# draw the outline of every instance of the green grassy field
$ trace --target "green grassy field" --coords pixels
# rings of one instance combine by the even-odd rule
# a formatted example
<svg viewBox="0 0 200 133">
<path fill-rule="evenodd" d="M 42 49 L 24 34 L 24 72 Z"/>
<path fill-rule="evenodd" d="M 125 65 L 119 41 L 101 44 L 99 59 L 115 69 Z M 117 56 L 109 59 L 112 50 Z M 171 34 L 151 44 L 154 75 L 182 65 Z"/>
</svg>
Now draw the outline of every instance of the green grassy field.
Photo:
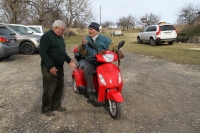
<svg viewBox="0 0 200 133">
<path fill-rule="evenodd" d="M 200 50 L 192 49 L 190 48 L 196 48 L 200 49 L 200 44 L 180 43 L 174 43 L 174 45 L 169 45 L 166 43 L 156 46 L 151 46 L 148 44 L 137 44 L 137 42 L 136 37 L 139 31 L 137 30 L 138 31 L 133 31 L 123 32 L 124 34 L 124 36 L 117 36 L 113 37 L 109 34 L 111 34 L 111 31 L 105 31 L 101 34 L 103 34 L 109 37 L 114 41 L 112 42 L 118 43 L 122 40 L 125 40 L 125 44 L 123 48 L 123 51 L 127 51 L 135 53 L 150 56 L 154 56 L 152 57 L 159 58 L 166 59 L 166 60 L 178 63 L 183 64 L 200 65 Z M 66 39 L 67 47 L 73 46 L 77 46 L 81 41 L 81 39 L 87 35 L 87 30 L 84 31 L 84 32 L 74 37 L 69 37 L 64 39 Z"/>
</svg>

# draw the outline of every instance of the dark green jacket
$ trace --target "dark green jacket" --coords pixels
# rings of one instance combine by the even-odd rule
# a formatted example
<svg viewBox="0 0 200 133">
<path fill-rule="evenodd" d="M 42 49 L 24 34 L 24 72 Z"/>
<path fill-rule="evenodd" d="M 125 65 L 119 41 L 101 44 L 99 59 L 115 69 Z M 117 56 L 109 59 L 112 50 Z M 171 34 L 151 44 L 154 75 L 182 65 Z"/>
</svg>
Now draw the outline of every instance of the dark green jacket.
<svg viewBox="0 0 200 133">
<path fill-rule="evenodd" d="M 41 61 L 41 65 L 45 65 L 48 69 L 50 69 L 55 66 L 63 66 L 65 61 L 68 63 L 69 63 L 71 59 L 67 54 L 65 50 L 66 45 L 65 44 L 63 37 L 60 37 L 55 34 L 53 30 L 49 30 L 48 32 L 44 33 L 42 37 L 41 36 L 40 45 L 40 51 Z"/>
</svg>

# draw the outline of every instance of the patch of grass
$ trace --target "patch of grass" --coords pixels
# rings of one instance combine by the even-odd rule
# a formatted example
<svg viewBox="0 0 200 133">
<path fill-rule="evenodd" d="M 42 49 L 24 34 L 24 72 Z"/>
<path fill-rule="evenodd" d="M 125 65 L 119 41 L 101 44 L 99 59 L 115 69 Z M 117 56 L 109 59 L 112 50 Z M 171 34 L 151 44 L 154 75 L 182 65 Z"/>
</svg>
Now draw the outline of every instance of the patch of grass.
<svg viewBox="0 0 200 133">
<path fill-rule="evenodd" d="M 75 46 L 80 44 L 81 42 L 82 37 L 78 36 L 74 36 L 76 37 L 67 37 L 65 38 L 65 42 L 67 46 Z"/>
<path fill-rule="evenodd" d="M 87 33 L 87 29 L 82 30 L 77 28 L 71 28 L 70 31 L 72 31 L 76 33 L 78 35 L 70 37 L 65 37 L 64 40 L 65 38 L 65 42 L 68 48 L 69 45 L 69 47 L 72 46 L 76 46 L 80 44 L 83 37 L 87 36 L 88 34 Z"/>
<path fill-rule="evenodd" d="M 182 64 L 187 64 L 200 65 L 200 51 L 198 50 L 190 50 L 189 48 L 195 47 L 194 43 L 193 45 L 192 43 L 191 46 L 188 46 L 188 44 L 180 44 L 176 43 L 173 45 L 164 44 L 157 46 L 150 46 L 149 44 L 145 44 L 127 43 L 126 44 L 124 48 L 130 52 L 132 52 L 149 56 L 153 56 L 156 58 L 160 58 L 168 60 L 174 62 Z"/>
</svg>

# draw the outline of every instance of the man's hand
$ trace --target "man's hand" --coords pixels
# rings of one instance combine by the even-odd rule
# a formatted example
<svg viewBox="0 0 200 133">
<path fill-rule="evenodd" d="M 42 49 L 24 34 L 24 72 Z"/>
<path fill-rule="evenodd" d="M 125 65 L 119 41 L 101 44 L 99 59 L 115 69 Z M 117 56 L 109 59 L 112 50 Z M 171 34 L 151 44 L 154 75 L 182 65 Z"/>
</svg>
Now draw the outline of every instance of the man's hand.
<svg viewBox="0 0 200 133">
<path fill-rule="evenodd" d="M 124 57 L 124 53 L 123 55 L 122 51 L 118 51 L 118 55 L 119 59 L 125 58 Z"/>
<path fill-rule="evenodd" d="M 102 55 L 105 54 L 106 50 L 102 50 L 102 51 L 97 54 L 100 54 Z"/>
<path fill-rule="evenodd" d="M 84 46 L 88 43 L 87 39 L 83 38 L 82 41 L 82 46 Z"/>
<path fill-rule="evenodd" d="M 50 69 L 50 73 L 55 76 L 57 76 L 57 72 L 58 70 L 54 67 Z"/>
<path fill-rule="evenodd" d="M 72 59 L 69 63 L 70 68 L 74 68 L 77 67 L 73 60 Z"/>
</svg>

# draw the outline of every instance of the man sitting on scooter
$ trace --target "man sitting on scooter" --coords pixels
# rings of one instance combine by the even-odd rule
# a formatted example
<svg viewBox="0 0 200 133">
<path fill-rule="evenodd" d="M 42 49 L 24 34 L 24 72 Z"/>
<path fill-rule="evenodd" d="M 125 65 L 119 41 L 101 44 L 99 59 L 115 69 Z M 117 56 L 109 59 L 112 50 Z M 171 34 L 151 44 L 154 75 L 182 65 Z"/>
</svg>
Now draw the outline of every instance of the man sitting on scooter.
<svg viewBox="0 0 200 133">
<path fill-rule="evenodd" d="M 99 29 L 100 25 L 98 23 L 94 22 L 93 22 L 88 26 L 88 30 L 89 36 L 86 36 L 88 37 L 82 39 L 82 45 L 81 43 L 78 47 L 78 53 L 85 57 L 84 71 L 84 75 L 87 83 L 87 95 L 89 96 L 89 100 L 93 100 L 97 101 L 96 94 L 93 82 L 93 75 L 95 71 L 97 66 L 100 65 L 96 60 L 95 57 L 96 51 L 88 46 L 87 44 L 88 42 L 93 43 L 95 44 L 98 50 L 102 52 L 106 50 L 116 51 L 118 50 L 118 46 L 113 43 L 111 39 L 99 33 Z M 118 51 L 118 54 L 120 59 L 124 57 L 123 53 L 120 51 Z"/>
</svg>

